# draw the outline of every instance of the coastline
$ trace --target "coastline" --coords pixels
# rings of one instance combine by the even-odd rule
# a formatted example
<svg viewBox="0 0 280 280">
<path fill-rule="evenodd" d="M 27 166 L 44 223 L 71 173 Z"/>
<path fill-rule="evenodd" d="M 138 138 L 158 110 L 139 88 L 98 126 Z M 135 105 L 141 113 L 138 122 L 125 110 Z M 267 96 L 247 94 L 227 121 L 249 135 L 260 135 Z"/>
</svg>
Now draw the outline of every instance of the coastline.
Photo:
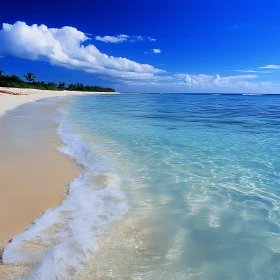
<svg viewBox="0 0 280 280">
<path fill-rule="evenodd" d="M 58 114 L 57 109 L 67 105 L 71 95 L 98 94 L 104 93 L 92 93 L 60 91 L 42 91 L 26 89 L 15 89 L 20 95 L 0 94 L 0 131 L 1 135 L 0 148 L 1 157 L 0 160 L 0 166 L 2 175 L 0 181 L 1 196 L 0 201 L 0 218 L 2 229 L 0 235 L 0 253 L 1 257 L 4 248 L 12 238 L 22 232 L 30 226 L 35 219 L 39 217 L 47 210 L 55 207 L 61 204 L 65 197 L 70 182 L 80 174 L 82 168 L 68 156 L 60 153 L 56 150 L 63 144 L 57 132 L 58 123 L 54 119 Z M 10 273 L 16 273 L 21 271 L 22 267 L 7 265 L 2 264 L 0 259 L 0 278 L 5 277 Z M 64 97 L 54 99 L 50 97 Z M 32 104 L 37 101 L 41 101 L 36 104 Z"/>
<path fill-rule="evenodd" d="M 11 88 L 0 87 L 0 118 L 6 112 L 10 110 L 15 108 L 20 105 L 31 102 L 35 102 L 41 99 L 49 98 L 54 97 L 60 97 L 80 95 L 103 94 L 121 94 L 117 92 L 89 92 L 67 91 L 66 90 L 62 91 L 40 90 L 35 89 Z M 8 91 L 11 94 L 7 94 Z"/>
</svg>

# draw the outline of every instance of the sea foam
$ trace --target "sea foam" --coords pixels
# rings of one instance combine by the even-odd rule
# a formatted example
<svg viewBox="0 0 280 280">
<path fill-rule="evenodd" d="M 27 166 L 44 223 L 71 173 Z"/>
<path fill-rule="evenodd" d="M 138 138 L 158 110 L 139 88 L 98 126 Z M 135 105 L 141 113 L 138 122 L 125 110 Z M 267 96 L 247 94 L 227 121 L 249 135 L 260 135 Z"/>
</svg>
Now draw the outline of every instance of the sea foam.
<svg viewBox="0 0 280 280">
<path fill-rule="evenodd" d="M 76 279 L 83 272 L 84 266 L 92 257 L 98 248 L 98 238 L 104 232 L 111 222 L 120 219 L 125 213 L 128 207 L 124 193 L 120 188 L 121 180 L 114 170 L 91 152 L 87 145 L 83 143 L 80 136 L 69 132 L 69 124 L 65 113 L 62 121 L 59 127 L 58 131 L 64 144 L 60 151 L 72 157 L 80 164 L 84 167 L 83 173 L 69 184 L 69 193 L 61 205 L 56 208 L 48 210 L 40 217 L 24 232 L 15 237 L 4 249 L 3 260 L 4 264 L 11 264 L 30 265 L 32 269 L 29 274 L 22 277 L 21 279 Z"/>
</svg>

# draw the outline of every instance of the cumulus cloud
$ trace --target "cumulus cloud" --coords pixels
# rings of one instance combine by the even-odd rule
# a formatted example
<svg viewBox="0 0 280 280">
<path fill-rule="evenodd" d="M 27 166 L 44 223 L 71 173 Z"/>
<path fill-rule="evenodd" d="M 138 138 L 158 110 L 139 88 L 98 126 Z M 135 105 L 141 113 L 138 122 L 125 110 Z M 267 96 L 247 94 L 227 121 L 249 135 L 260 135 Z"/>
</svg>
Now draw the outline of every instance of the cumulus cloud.
<svg viewBox="0 0 280 280">
<path fill-rule="evenodd" d="M 185 78 L 186 85 L 191 86 L 198 86 L 203 87 L 207 84 L 209 84 L 213 82 L 213 76 L 203 74 L 195 75 L 191 75 L 187 74 L 186 73 Z"/>
<path fill-rule="evenodd" d="M 161 51 L 160 49 L 152 49 L 152 50 L 154 54 L 158 54 L 162 52 Z"/>
<path fill-rule="evenodd" d="M 94 73 L 130 79 L 143 79 L 165 71 L 156 68 L 151 65 L 138 63 L 127 58 L 110 56 L 99 51 L 94 45 L 90 44 L 86 46 L 84 44 L 89 38 L 82 32 L 72 27 L 67 26 L 60 28 L 49 28 L 45 25 L 39 25 L 35 24 L 30 26 L 23 22 L 17 22 L 13 25 L 4 23 L 0 35 L 0 55 L 8 55 L 31 60 L 35 60 L 46 61 L 52 64 L 72 69 L 82 70 L 90 73 Z"/>
<path fill-rule="evenodd" d="M 92 44 L 86 44 L 89 39 L 85 33 L 80 31 L 75 28 L 67 26 L 60 28 L 49 28 L 45 25 L 39 25 L 35 24 L 30 26 L 23 22 L 17 22 L 14 24 L 3 24 L 3 28 L 0 31 L 0 56 L 13 56 L 30 60 L 45 61 L 52 64 L 71 69 L 81 70 L 90 73 L 98 74 L 102 77 L 108 79 L 131 86 L 137 85 L 142 86 L 167 87 L 176 87 L 188 91 L 204 91 L 220 89 L 223 91 L 226 89 L 239 89 L 250 88 L 268 89 L 276 86 L 276 84 L 269 82 L 263 82 L 256 80 L 258 76 L 254 74 L 264 70 L 248 70 L 246 75 L 227 76 L 200 74 L 195 75 L 189 74 L 168 74 L 164 71 L 149 64 L 143 64 L 121 57 L 110 56 L 101 52 Z M 273 69 L 280 69 L 280 65 L 267 65 L 260 68 Z M 121 34 L 116 37 L 120 40 L 132 39 L 128 35 Z M 161 49 L 152 49 L 153 53 L 160 53 Z M 142 36 L 134 36 L 136 40 L 141 40 Z M 280 86 L 277 86 L 277 91 Z"/>
<path fill-rule="evenodd" d="M 202 92 L 220 91 L 221 92 L 226 91 L 228 92 L 233 90 L 242 92 L 247 89 L 268 89 L 272 87 L 274 83 L 268 82 L 264 82 L 254 81 L 259 77 L 256 75 L 247 75 L 225 76 L 221 76 L 218 74 L 214 75 L 200 74 L 195 75 L 189 74 L 178 73 L 171 75 L 154 75 L 141 80 L 134 79 L 123 81 L 123 84 L 130 86 L 146 86 L 166 88 L 177 88 L 179 91 Z"/>
<path fill-rule="evenodd" d="M 183 74 L 177 74 L 174 76 L 178 79 L 181 79 L 181 83 L 182 81 L 184 82 L 186 86 L 190 87 L 203 88 L 224 87 L 241 86 L 243 81 L 254 79 L 258 77 L 257 75 L 245 75 L 227 76 L 221 77 L 219 74 L 215 75 L 197 74 L 199 75 Z"/>
<path fill-rule="evenodd" d="M 259 68 L 266 69 L 276 69 L 274 70 L 280 69 L 280 65 L 276 65 L 271 64 L 264 66 L 263 66 Z"/>
<path fill-rule="evenodd" d="M 275 84 L 271 82 L 256 81 L 257 77 L 256 75 L 249 75 L 227 76 L 200 74 L 196 75 L 186 74 L 176 74 L 167 76 L 162 76 L 154 75 L 151 79 L 143 80 L 127 80 L 122 83 L 130 87 L 134 86 L 141 87 L 162 88 L 161 90 L 172 89 L 176 88 L 177 92 L 246 92 L 266 92 L 279 92 L 280 86 L 279 84 Z"/>
<path fill-rule="evenodd" d="M 279 93 L 280 88 L 280 84 L 270 82 L 258 81 L 258 75 L 246 75 L 226 76 L 222 76 L 218 74 L 214 75 L 200 74 L 194 75 L 190 74 L 176 73 L 178 74 L 164 75 L 155 75 L 141 79 L 119 80 L 124 86 L 133 87 L 143 87 L 144 90 L 148 88 L 157 90 L 157 88 L 164 91 L 174 91 L 175 87 L 177 92 L 222 92 L 239 92 L 243 93 L 247 92 L 250 93 L 255 92 L 264 93 Z"/>
</svg>

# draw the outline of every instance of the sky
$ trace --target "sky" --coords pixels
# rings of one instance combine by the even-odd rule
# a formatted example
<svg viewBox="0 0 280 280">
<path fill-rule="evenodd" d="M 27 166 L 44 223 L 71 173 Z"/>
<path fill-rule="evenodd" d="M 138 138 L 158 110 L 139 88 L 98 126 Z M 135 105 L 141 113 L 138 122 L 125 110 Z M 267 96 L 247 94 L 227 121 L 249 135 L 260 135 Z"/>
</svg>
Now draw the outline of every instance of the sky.
<svg viewBox="0 0 280 280">
<path fill-rule="evenodd" d="M 28 72 L 34 73 L 38 80 L 72 83 L 81 82 L 88 85 L 110 86 L 121 92 L 232 93 L 280 93 L 280 0 L 258 0 L 212 1 L 198 0 L 194 1 L 184 0 L 134 0 L 103 0 L 31 1 L 27 2 L 10 0 L 1 2 L 0 17 L 0 70 L 7 74 L 15 74 L 22 77 Z"/>
</svg>

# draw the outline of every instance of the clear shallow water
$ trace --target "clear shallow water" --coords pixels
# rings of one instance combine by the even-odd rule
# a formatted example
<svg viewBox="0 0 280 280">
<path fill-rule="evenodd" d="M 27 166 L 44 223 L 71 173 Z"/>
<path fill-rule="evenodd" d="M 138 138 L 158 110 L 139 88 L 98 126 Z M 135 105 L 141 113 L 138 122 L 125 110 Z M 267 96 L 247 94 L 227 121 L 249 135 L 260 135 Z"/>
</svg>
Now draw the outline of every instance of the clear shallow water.
<svg viewBox="0 0 280 280">
<path fill-rule="evenodd" d="M 85 167 L 85 171 L 70 187 L 70 195 L 61 208 L 50 211 L 44 222 L 39 219 L 33 228 L 16 238 L 5 250 L 4 260 L 21 261 L 28 259 L 37 265 L 28 279 L 57 279 L 78 279 L 167 279 L 205 279 L 209 280 L 240 279 L 280 279 L 280 213 L 279 209 L 280 183 L 280 143 L 280 98 L 273 96 L 221 96 L 168 94 L 154 95 L 109 95 L 75 97 L 59 129 L 66 146 L 62 150 L 72 156 Z M 19 254 L 18 249 L 25 240 L 33 240 L 39 237 L 47 241 L 41 253 L 31 257 Z M 55 234 L 45 234 L 50 226 L 55 227 Z M 43 262 L 38 261 L 43 255 Z"/>
</svg>

